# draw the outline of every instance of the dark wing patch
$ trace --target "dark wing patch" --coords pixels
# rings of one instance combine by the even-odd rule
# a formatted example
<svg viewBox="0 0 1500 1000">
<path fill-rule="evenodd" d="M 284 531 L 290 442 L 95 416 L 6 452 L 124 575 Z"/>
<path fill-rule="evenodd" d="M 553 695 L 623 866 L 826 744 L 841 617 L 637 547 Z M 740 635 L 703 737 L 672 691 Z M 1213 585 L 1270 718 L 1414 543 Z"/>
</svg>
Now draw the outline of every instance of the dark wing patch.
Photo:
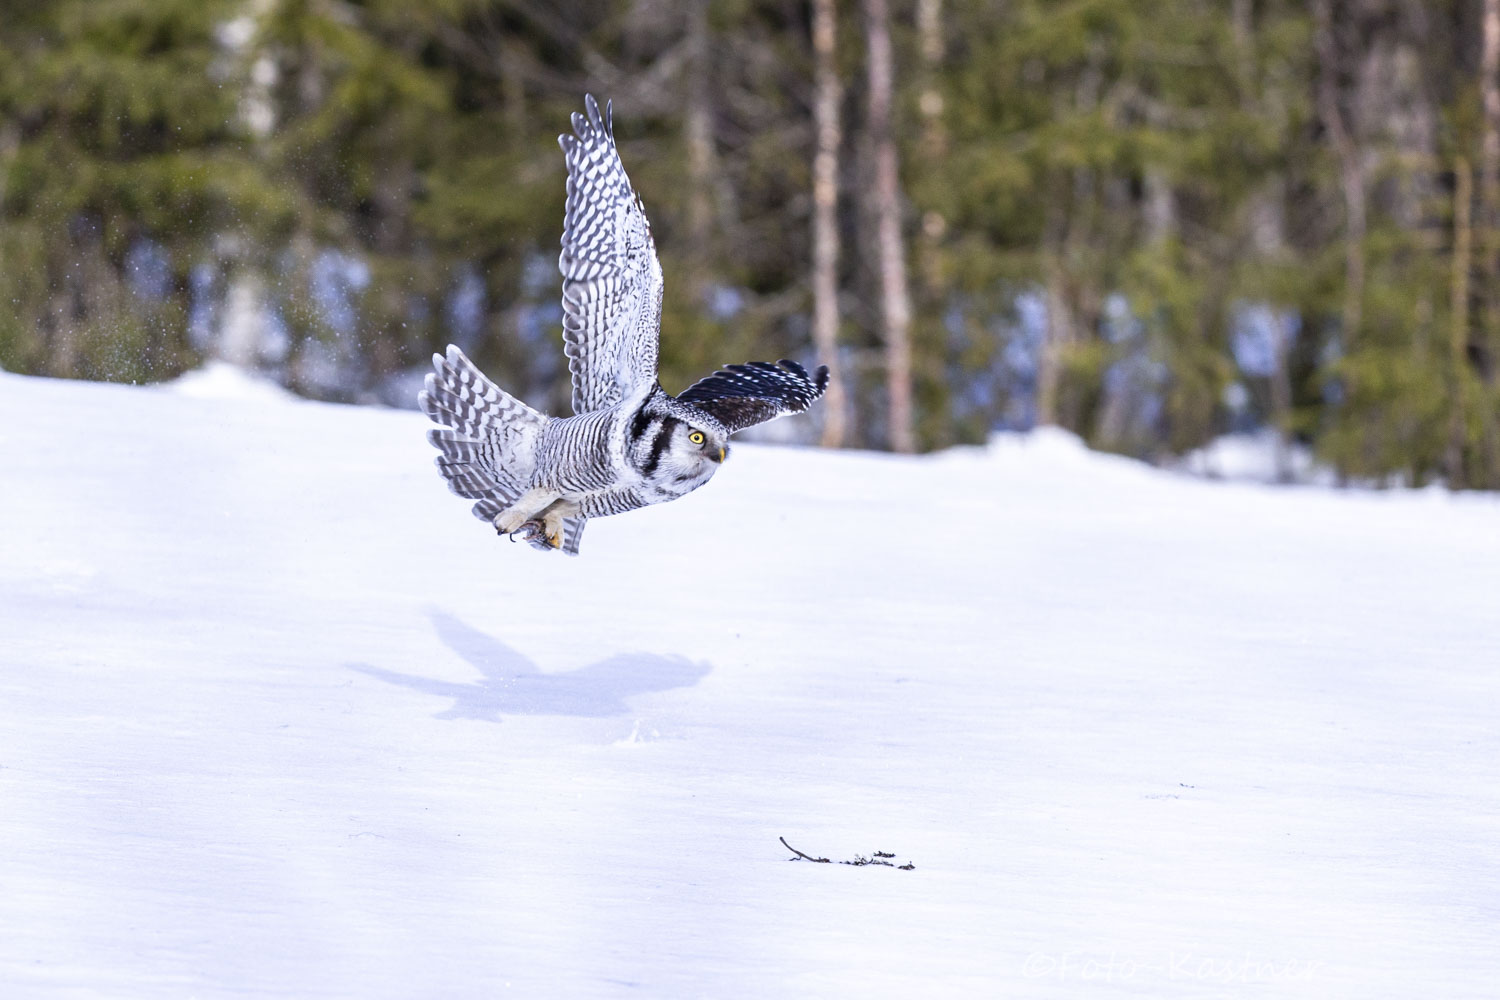
<svg viewBox="0 0 1500 1000">
<path fill-rule="evenodd" d="M 677 397 L 678 401 L 687 403 L 715 418 L 731 433 L 785 415 L 803 412 L 824 393 L 828 377 L 827 366 L 819 367 L 812 376 L 797 362 L 784 359 L 776 364 L 760 362 L 728 366 L 698 381 Z"/>
</svg>

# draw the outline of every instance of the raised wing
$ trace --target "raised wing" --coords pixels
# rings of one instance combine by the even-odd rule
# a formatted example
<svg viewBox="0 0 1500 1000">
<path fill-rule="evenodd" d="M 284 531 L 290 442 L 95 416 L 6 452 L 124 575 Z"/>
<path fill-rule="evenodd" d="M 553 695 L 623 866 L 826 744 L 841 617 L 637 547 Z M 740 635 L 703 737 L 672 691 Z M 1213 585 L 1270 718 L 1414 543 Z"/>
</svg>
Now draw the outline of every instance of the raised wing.
<svg viewBox="0 0 1500 1000">
<path fill-rule="evenodd" d="M 662 275 L 648 221 L 623 167 L 615 145 L 608 103 L 602 116 L 593 96 L 585 97 L 586 116 L 574 112 L 572 122 L 575 134 L 559 136 L 568 172 L 566 208 L 559 268 L 563 276 L 564 344 L 573 383 L 572 404 L 576 414 L 608 407 L 656 378 L 662 287 Z"/>
<path fill-rule="evenodd" d="M 760 362 L 728 366 L 697 382 L 675 398 L 713 416 L 731 433 L 786 415 L 805 411 L 825 390 L 828 378 L 828 368 L 821 365 L 811 377 L 804 367 L 793 361 L 784 359 L 775 364 Z"/>
</svg>

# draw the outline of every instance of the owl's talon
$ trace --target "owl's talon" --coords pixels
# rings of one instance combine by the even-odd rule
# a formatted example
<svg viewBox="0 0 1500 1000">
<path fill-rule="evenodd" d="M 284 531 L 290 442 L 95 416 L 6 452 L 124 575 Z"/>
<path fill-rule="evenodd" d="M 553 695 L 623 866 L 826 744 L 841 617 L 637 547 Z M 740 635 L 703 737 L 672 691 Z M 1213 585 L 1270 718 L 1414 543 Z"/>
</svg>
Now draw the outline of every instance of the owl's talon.
<svg viewBox="0 0 1500 1000">
<path fill-rule="evenodd" d="M 546 534 L 543 523 L 534 519 L 523 523 L 508 535 L 513 543 L 518 540 L 529 542 L 533 541 L 540 537 L 545 538 L 551 543 L 551 538 Z"/>
</svg>

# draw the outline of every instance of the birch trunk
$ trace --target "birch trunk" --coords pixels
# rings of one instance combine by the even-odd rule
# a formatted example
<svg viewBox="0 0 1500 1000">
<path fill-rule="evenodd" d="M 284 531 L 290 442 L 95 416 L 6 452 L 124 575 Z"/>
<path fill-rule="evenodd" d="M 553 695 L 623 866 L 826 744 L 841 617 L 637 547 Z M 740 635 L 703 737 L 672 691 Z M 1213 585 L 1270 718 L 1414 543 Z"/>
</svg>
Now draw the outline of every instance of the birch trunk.
<svg viewBox="0 0 1500 1000">
<path fill-rule="evenodd" d="M 894 71 L 889 12 L 886 0 L 864 0 L 868 55 L 868 122 L 874 154 L 875 172 L 873 195 L 877 223 L 880 284 L 882 291 L 882 320 L 886 358 L 888 409 L 888 442 L 893 451 L 910 453 L 915 450 L 913 412 L 910 332 L 911 310 L 900 214 L 900 193 L 896 147 L 893 132 Z"/>
<path fill-rule="evenodd" d="M 1466 404 L 1465 395 L 1469 322 L 1469 285 L 1472 251 L 1471 205 L 1473 184 L 1472 171 L 1467 158 L 1459 157 L 1455 165 L 1454 224 L 1450 313 L 1450 351 L 1452 387 L 1450 434 L 1445 462 L 1449 488 L 1457 489 L 1464 485 L 1464 454 L 1466 446 Z"/>
<path fill-rule="evenodd" d="M 688 103 L 685 126 L 690 186 L 688 212 L 690 237 L 700 283 L 703 266 L 709 259 L 711 231 L 711 194 L 716 172 L 712 127 L 709 31 L 706 2 L 689 3 L 688 38 L 690 53 Z"/>
<path fill-rule="evenodd" d="M 922 69 L 922 84 L 918 107 L 921 117 L 921 157 L 928 170 L 936 170 L 948 154 L 948 140 L 943 121 L 944 101 L 938 85 L 944 53 L 942 0 L 918 0 L 917 17 Z M 925 293 L 931 306 L 942 309 L 943 284 L 942 240 L 947 230 L 947 221 L 940 212 L 930 209 L 923 213 L 919 233 L 918 260 Z"/>
<path fill-rule="evenodd" d="M 829 380 L 824 399 L 824 423 L 820 444 L 837 449 L 846 443 L 848 407 L 838 355 L 838 281 L 839 237 L 837 224 L 838 154 L 841 139 L 839 113 L 842 90 L 835 64 L 837 20 L 835 0 L 813 0 L 813 43 L 816 66 L 814 111 L 816 146 L 813 168 L 813 336 L 820 362 L 829 368 Z"/>
</svg>

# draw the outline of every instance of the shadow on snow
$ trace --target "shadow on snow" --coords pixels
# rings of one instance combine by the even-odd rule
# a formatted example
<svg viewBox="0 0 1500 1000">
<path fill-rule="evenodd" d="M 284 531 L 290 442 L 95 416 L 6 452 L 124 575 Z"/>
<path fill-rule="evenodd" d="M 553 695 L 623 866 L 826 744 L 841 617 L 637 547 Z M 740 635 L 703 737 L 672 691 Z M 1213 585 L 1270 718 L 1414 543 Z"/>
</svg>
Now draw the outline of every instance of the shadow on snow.
<svg viewBox="0 0 1500 1000">
<path fill-rule="evenodd" d="M 502 714 L 608 717 L 626 713 L 630 696 L 694 685 L 711 671 L 711 666 L 681 657 L 641 653 L 619 654 L 567 673 L 542 673 L 533 661 L 494 637 L 485 634 L 442 612 L 431 612 L 434 628 L 445 644 L 474 667 L 482 678 L 470 683 L 456 683 L 392 671 L 362 663 L 348 664 L 351 670 L 423 693 L 453 699 L 452 706 L 437 714 L 435 718 L 499 721 Z"/>
</svg>

